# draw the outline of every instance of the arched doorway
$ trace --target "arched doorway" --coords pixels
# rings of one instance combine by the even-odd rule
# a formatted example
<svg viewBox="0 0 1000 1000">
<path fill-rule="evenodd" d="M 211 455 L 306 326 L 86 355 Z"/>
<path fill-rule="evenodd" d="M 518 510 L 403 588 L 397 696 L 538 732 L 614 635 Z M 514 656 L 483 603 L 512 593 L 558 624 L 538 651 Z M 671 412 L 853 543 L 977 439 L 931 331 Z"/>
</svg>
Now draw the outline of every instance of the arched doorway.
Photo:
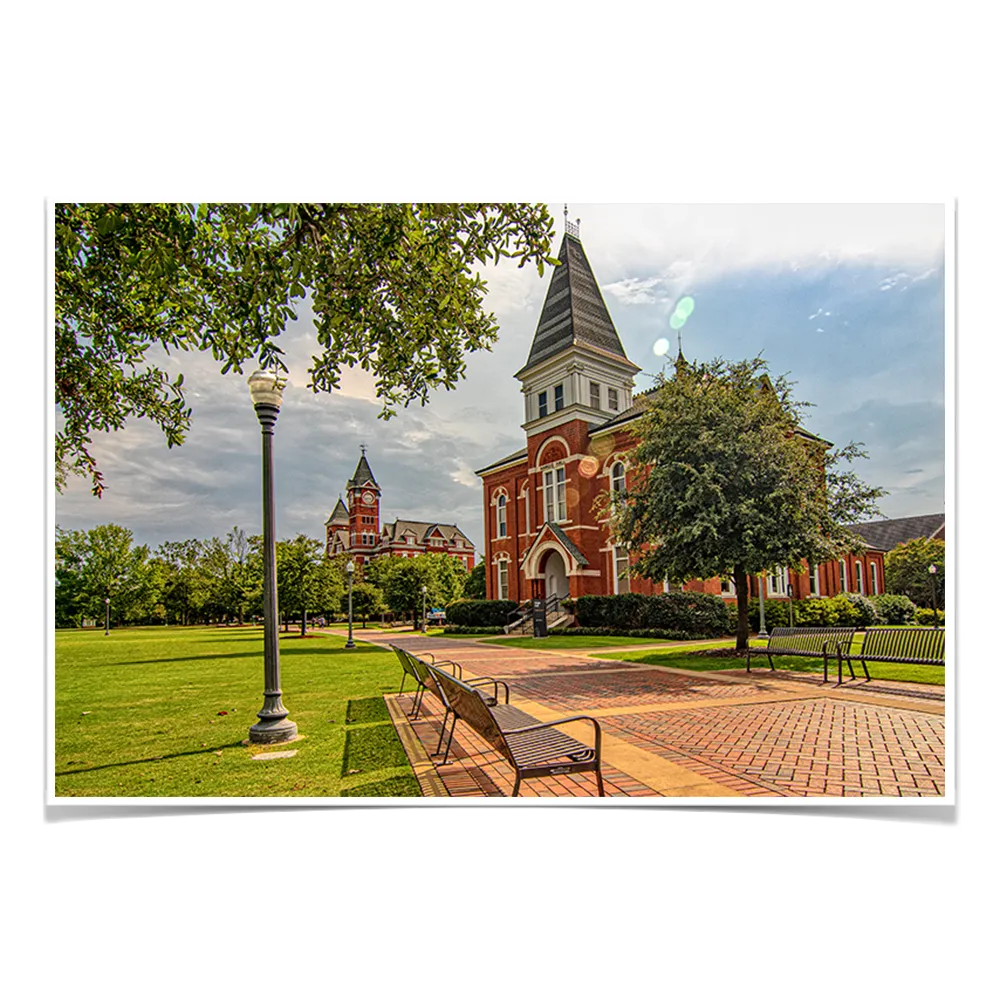
<svg viewBox="0 0 1000 1000">
<path fill-rule="evenodd" d="M 542 565 L 542 571 L 545 582 L 545 592 L 547 597 L 556 596 L 560 598 L 569 597 L 569 582 L 567 570 L 564 559 L 560 553 L 553 549 L 548 553 Z"/>
</svg>

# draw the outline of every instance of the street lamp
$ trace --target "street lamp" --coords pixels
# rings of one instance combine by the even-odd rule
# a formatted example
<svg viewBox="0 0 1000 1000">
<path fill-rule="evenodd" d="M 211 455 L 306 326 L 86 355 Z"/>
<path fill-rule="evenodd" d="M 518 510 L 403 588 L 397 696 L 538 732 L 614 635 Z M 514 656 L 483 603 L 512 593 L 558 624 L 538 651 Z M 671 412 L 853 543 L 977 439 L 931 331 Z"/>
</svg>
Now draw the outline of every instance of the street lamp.
<svg viewBox="0 0 1000 1000">
<path fill-rule="evenodd" d="M 248 379 L 250 394 L 261 427 L 262 441 L 263 521 L 263 597 L 264 637 L 264 705 L 257 714 L 259 722 L 250 727 L 249 738 L 252 743 L 276 743 L 290 740 L 297 735 L 297 724 L 287 719 L 288 713 L 282 702 L 278 640 L 272 442 L 274 429 L 282 400 L 283 385 L 276 373 L 257 370 Z"/>
<path fill-rule="evenodd" d="M 423 604 L 423 614 L 421 632 L 426 633 L 427 629 L 426 606 L 427 590 L 427 586 L 423 585 L 421 589 L 422 590 Z"/>
<path fill-rule="evenodd" d="M 932 564 L 927 568 L 931 578 L 931 587 L 932 605 L 934 612 L 934 627 L 938 629 L 938 618 L 936 596 L 936 577 L 938 570 L 936 564 Z"/>
<path fill-rule="evenodd" d="M 356 647 L 353 638 L 353 579 L 355 571 L 355 565 L 353 560 L 349 560 L 345 567 L 347 575 L 349 592 L 348 595 L 348 623 L 349 633 L 347 642 L 345 648 L 352 649 Z"/>
<path fill-rule="evenodd" d="M 763 572 L 760 579 L 759 594 L 759 622 L 760 620 L 758 639 L 767 639 L 768 635 L 765 624 L 764 597 L 766 589 L 766 580 L 765 575 Z"/>
<path fill-rule="evenodd" d="M 109 635 L 109 619 L 110 599 L 109 595 L 105 597 L 106 610 L 106 614 L 105 635 Z"/>
<path fill-rule="evenodd" d="M 793 608 L 793 588 L 790 582 L 786 589 L 788 599 L 789 615 L 789 627 L 794 627 Z"/>
</svg>

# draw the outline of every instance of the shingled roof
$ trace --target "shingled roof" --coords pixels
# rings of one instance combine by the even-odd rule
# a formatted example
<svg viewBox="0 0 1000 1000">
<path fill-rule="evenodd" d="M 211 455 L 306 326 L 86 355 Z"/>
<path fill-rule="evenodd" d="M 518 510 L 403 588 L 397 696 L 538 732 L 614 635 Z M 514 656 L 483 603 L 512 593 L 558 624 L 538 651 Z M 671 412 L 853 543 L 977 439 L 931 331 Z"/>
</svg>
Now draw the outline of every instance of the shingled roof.
<svg viewBox="0 0 1000 1000">
<path fill-rule="evenodd" d="M 397 519 L 390 524 L 385 524 L 383 528 L 383 534 L 388 534 L 389 541 L 401 541 L 404 534 L 410 531 L 420 543 L 426 541 L 437 528 L 446 540 L 453 542 L 458 537 L 472 544 L 466 535 L 455 525 L 401 519 Z"/>
<path fill-rule="evenodd" d="M 528 359 L 522 372 L 567 348 L 576 345 L 585 345 L 628 360 L 579 238 L 567 232 L 564 236 L 558 256 L 560 264 L 553 272 Z"/>
<path fill-rule="evenodd" d="M 363 451 L 353 477 L 347 483 L 347 489 L 356 488 L 371 484 L 375 489 L 380 489 L 376 481 L 366 457 Z"/>
<path fill-rule="evenodd" d="M 339 497 L 336 505 L 330 517 L 325 525 L 338 524 L 344 524 L 349 523 L 349 513 L 343 502 L 342 497 Z"/>
<path fill-rule="evenodd" d="M 479 470 L 474 473 L 481 476 L 493 469 L 497 468 L 519 461 L 525 460 L 528 455 L 528 449 L 525 447 L 518 451 L 502 458 Z"/>
<path fill-rule="evenodd" d="M 870 548 L 880 551 L 887 552 L 899 544 L 918 538 L 944 538 L 945 520 L 944 513 L 933 514 L 848 525 L 849 530 L 861 537 Z"/>
</svg>

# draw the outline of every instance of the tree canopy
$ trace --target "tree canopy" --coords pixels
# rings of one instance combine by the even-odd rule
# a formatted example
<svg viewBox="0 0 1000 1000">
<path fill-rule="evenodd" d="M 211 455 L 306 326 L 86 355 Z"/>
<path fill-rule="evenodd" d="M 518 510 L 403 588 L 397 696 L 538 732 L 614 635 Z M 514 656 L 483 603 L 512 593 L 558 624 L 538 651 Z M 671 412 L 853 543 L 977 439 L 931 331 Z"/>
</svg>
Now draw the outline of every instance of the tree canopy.
<svg viewBox="0 0 1000 1000">
<path fill-rule="evenodd" d="M 242 372 L 245 361 L 285 369 L 278 337 L 305 301 L 310 303 L 318 338 L 309 383 L 315 392 L 337 390 L 343 368 L 358 366 L 373 374 L 384 417 L 415 400 L 426 403 L 433 388 L 453 388 L 464 375 L 466 353 L 490 348 L 499 330 L 495 317 L 482 308 L 486 285 L 478 268 L 506 257 L 535 265 L 542 275 L 554 233 L 551 217 L 543 204 L 88 204 L 62 203 L 55 206 L 55 399 L 62 416 L 55 443 L 57 488 L 63 489 L 70 474 L 89 476 L 94 494 L 101 495 L 105 482 L 91 449 L 93 433 L 121 429 L 129 418 L 146 418 L 163 430 L 168 446 L 180 445 L 191 422 L 181 374 L 173 378 L 157 364 L 158 350 L 210 350 L 225 371 Z"/>
<path fill-rule="evenodd" d="M 747 578 L 774 567 L 821 562 L 860 548 L 862 543 L 845 525 L 877 513 L 876 501 L 885 491 L 865 484 L 852 472 L 837 465 L 867 456 L 856 442 L 836 450 L 799 427 L 803 404 L 792 399 L 792 384 L 783 376 L 771 377 L 762 358 L 732 362 L 720 359 L 707 364 L 680 364 L 673 378 L 659 377 L 637 426 L 638 443 L 627 457 L 632 471 L 625 493 L 604 497 L 618 544 L 628 545 L 636 555 L 634 571 L 654 580 L 729 577 L 734 581 L 739 612 L 738 649 L 747 644 Z"/>
<path fill-rule="evenodd" d="M 933 607 L 936 600 L 937 607 L 943 609 L 945 605 L 945 541 L 940 539 L 917 538 L 895 546 L 885 557 L 885 579 L 887 592 L 905 594 L 920 607 Z M 932 564 L 937 568 L 936 575 L 929 574 L 929 568 Z"/>
</svg>

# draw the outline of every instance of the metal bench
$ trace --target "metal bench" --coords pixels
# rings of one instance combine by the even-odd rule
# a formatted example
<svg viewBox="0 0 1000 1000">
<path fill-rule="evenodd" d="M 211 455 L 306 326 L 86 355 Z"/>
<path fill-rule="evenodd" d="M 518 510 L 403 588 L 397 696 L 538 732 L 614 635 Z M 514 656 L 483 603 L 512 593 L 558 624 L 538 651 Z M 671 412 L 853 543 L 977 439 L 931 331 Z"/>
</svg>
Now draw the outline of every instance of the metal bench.
<svg viewBox="0 0 1000 1000">
<path fill-rule="evenodd" d="M 855 631 L 853 627 L 803 628 L 780 627 L 773 629 L 768 637 L 768 643 L 765 651 L 772 671 L 775 669 L 772 659 L 772 655 L 822 657 L 824 684 L 828 679 L 828 662 L 831 655 L 838 655 L 838 669 L 840 647 L 845 644 L 849 647 Z M 747 673 L 750 673 L 750 646 L 747 650 Z"/>
<path fill-rule="evenodd" d="M 453 713 L 448 743 L 449 748 L 456 723 L 459 718 L 502 755 L 515 770 L 515 779 L 512 795 L 517 797 L 522 779 L 560 774 L 594 771 L 600 796 L 605 796 L 601 769 L 601 730 L 596 718 L 580 715 L 568 717 L 549 722 L 541 722 L 516 707 L 508 705 L 490 706 L 479 691 L 454 676 L 431 665 L 431 672 L 435 675 Z M 561 732 L 557 726 L 576 721 L 588 721 L 594 726 L 594 743 L 592 747 Z"/>
<path fill-rule="evenodd" d="M 838 684 L 842 678 L 842 662 L 846 660 L 852 679 L 856 678 L 851 660 L 860 659 L 867 680 L 871 680 L 866 661 L 877 662 L 944 666 L 945 642 L 945 630 L 932 627 L 876 627 L 865 629 L 859 653 L 851 655 L 850 641 L 838 647 Z"/>
</svg>

